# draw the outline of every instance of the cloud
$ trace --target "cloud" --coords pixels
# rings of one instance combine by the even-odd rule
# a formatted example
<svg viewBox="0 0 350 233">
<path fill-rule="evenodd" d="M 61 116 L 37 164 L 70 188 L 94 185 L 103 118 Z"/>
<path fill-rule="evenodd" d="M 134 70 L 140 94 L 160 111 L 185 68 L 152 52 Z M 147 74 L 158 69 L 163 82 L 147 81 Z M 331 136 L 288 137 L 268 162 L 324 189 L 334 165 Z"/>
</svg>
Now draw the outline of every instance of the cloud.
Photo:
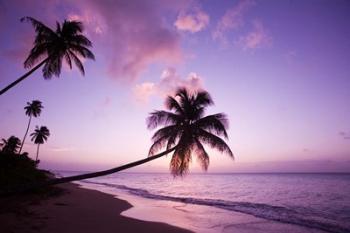
<svg viewBox="0 0 350 233">
<path fill-rule="evenodd" d="M 188 31 L 192 33 L 195 33 L 200 31 L 204 29 L 208 26 L 209 22 L 210 19 L 208 14 L 196 7 L 193 13 L 187 13 L 183 11 L 181 11 L 177 18 L 177 19 L 174 24 L 175 27 L 179 30 L 184 31 Z"/>
<path fill-rule="evenodd" d="M 107 73 L 110 77 L 122 80 L 134 80 L 138 78 L 143 71 L 147 69 L 147 66 L 153 63 L 174 64 L 180 62 L 183 56 L 180 44 L 180 37 L 176 30 L 167 26 L 163 19 L 161 14 L 169 7 L 165 2 L 158 4 L 148 1 L 131 1 L 126 4 L 125 1 L 120 0 L 114 1 L 95 1 L 91 0 L 81 2 L 83 7 L 77 12 L 72 12 L 70 17 L 75 17 L 81 19 L 87 26 L 87 28 L 94 39 L 95 45 L 99 47 L 104 52 L 99 55 L 107 62 Z"/>
<path fill-rule="evenodd" d="M 149 99 L 152 95 L 156 94 L 157 90 L 156 84 L 151 82 L 143 82 L 145 83 L 137 84 L 134 89 L 134 94 L 136 98 L 137 101 L 143 103 L 148 103 Z"/>
<path fill-rule="evenodd" d="M 240 37 L 236 43 L 239 46 L 244 50 L 254 49 L 261 48 L 268 46 L 270 46 L 272 42 L 272 39 L 268 34 L 261 21 L 256 20 L 252 22 L 253 26 L 253 29 L 247 35 L 243 36 Z"/>
<path fill-rule="evenodd" d="M 143 103 L 147 103 L 150 97 L 155 96 L 164 97 L 168 95 L 173 95 L 177 88 L 181 87 L 185 87 L 191 91 L 195 91 L 203 89 L 203 82 L 201 77 L 197 73 L 193 72 L 189 73 L 187 77 L 183 78 L 178 74 L 174 68 L 166 68 L 162 73 L 159 82 L 155 83 L 151 82 L 146 82 L 136 85 L 134 89 L 134 94 L 137 101 Z"/>
<path fill-rule="evenodd" d="M 49 150 L 53 152 L 70 152 L 78 149 L 74 147 L 53 147 L 52 145 L 52 147 L 47 150 Z"/>
<path fill-rule="evenodd" d="M 340 135 L 343 139 L 347 140 L 350 140 L 350 133 L 348 132 L 341 131 L 340 133 L 339 131 L 339 137 Z"/>
<path fill-rule="evenodd" d="M 227 10 L 220 20 L 219 20 L 215 29 L 212 34 L 212 36 L 214 40 L 218 40 L 225 44 L 229 43 L 228 42 L 226 35 L 226 33 L 232 30 L 235 30 L 243 26 L 244 22 L 243 16 L 251 7 L 255 5 L 255 2 L 252 0 L 240 0 L 237 5 Z"/>
<path fill-rule="evenodd" d="M 13 42 L 0 44 L 1 55 L 23 61 L 28 53 L 34 38 L 34 31 L 30 25 L 19 23 L 19 19 L 24 16 L 29 15 L 54 28 L 56 19 L 61 22 L 65 19 L 81 20 L 86 28 L 85 32 L 94 45 L 92 49 L 96 56 L 96 60 L 103 71 L 101 75 L 105 75 L 120 80 L 134 80 L 153 63 L 159 63 L 167 65 L 175 65 L 183 60 L 183 52 L 181 48 L 179 32 L 168 21 L 164 14 L 175 14 L 183 8 L 183 1 L 131 1 L 117 0 L 113 1 L 103 0 L 64 0 L 60 1 L 18 0 L 2 2 L 6 16 L 1 13 L 0 19 L 5 18 L 6 27 L 2 27 L 4 35 L 8 38 L 13 38 Z M 23 38 L 29 38 L 29 42 L 22 46 Z M 15 31 L 13 27 L 21 27 Z"/>
</svg>

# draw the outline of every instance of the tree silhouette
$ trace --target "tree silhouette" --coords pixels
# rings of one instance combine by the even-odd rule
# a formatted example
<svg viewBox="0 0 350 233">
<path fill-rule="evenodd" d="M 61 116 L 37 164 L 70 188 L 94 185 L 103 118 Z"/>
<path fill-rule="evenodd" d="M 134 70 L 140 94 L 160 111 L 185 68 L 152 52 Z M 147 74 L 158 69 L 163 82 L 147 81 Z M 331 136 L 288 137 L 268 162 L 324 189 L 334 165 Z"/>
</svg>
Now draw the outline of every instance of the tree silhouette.
<svg viewBox="0 0 350 233">
<path fill-rule="evenodd" d="M 2 151 L 8 153 L 15 154 L 19 148 L 21 144 L 21 143 L 20 139 L 14 136 L 12 136 L 7 139 L 2 139 L 2 143 L 0 143 L 1 148 L 2 146 Z"/>
<path fill-rule="evenodd" d="M 1 95 L 25 79 L 31 74 L 42 66 L 43 77 L 46 79 L 50 79 L 53 75 L 59 77 L 63 61 L 64 59 L 72 70 L 72 61 L 78 68 L 83 75 L 85 73 L 83 65 L 79 57 L 93 59 L 95 59 L 94 55 L 88 48 L 92 47 L 91 41 L 82 34 L 83 30 L 83 24 L 78 21 L 71 21 L 65 20 L 61 25 L 58 21 L 56 24 L 56 29 L 54 30 L 45 25 L 41 22 L 31 17 L 24 17 L 20 20 L 22 21 L 30 22 L 34 28 L 36 33 L 34 45 L 24 63 L 24 68 L 32 68 L 28 72 L 6 87 L 0 91 L 0 95 Z"/>
<path fill-rule="evenodd" d="M 40 116 L 43 106 L 42 107 L 42 102 L 38 100 L 34 100 L 30 103 L 31 102 L 27 102 L 27 106 L 25 107 L 24 107 L 26 116 L 27 115 L 28 117 L 29 115 L 29 119 L 26 131 L 20 148 L 19 153 L 20 154 L 22 150 L 26 137 L 29 130 L 32 117 L 32 116 L 36 117 Z"/>
<path fill-rule="evenodd" d="M 234 156 L 229 147 L 220 136 L 229 139 L 226 130 L 228 126 L 228 121 L 225 114 L 221 113 L 203 117 L 205 110 L 208 106 L 214 104 L 208 92 L 204 91 L 200 91 L 194 94 L 190 94 L 185 88 L 177 90 L 176 97 L 169 96 L 166 100 L 166 106 L 169 111 L 153 111 L 148 119 L 148 129 L 154 129 L 162 125 L 166 126 L 156 131 L 152 138 L 153 142 L 148 155 L 151 156 L 161 148 L 165 147 L 169 149 L 177 144 L 177 146 L 171 158 L 170 169 L 174 176 L 185 174 L 189 169 L 189 165 L 191 161 L 192 154 L 195 154 L 203 170 L 207 170 L 209 163 L 209 157 L 203 145 L 206 144 L 213 148 L 225 153 L 232 157 Z"/>
<path fill-rule="evenodd" d="M 169 110 L 175 112 L 159 111 L 152 112 L 147 120 L 148 124 L 148 128 L 153 129 L 163 124 L 166 126 L 157 131 L 152 138 L 153 144 L 150 149 L 149 154 L 147 158 L 107 170 L 66 177 L 61 178 L 57 178 L 50 180 L 44 184 L 39 184 L 38 187 L 45 185 L 51 185 L 92 178 L 107 175 L 140 165 L 168 154 L 174 151 L 170 165 L 172 173 L 176 176 L 185 174 L 188 170 L 189 165 L 192 153 L 196 154 L 204 170 L 208 168 L 209 162 L 209 157 L 203 146 L 203 142 L 214 148 L 226 153 L 233 158 L 233 154 L 228 146 L 219 136 L 227 138 L 227 134 L 226 130 L 228 123 L 226 116 L 222 113 L 207 116 L 203 118 L 206 107 L 213 104 L 213 102 L 208 92 L 202 91 L 191 93 L 183 88 L 177 91 L 174 97 L 169 96 L 166 101 L 166 105 Z M 166 146 L 166 150 L 156 155 L 153 153 L 164 146 Z"/>
<path fill-rule="evenodd" d="M 49 129 L 45 126 L 41 126 L 40 129 L 37 125 L 35 131 L 29 136 L 32 136 L 32 139 L 30 140 L 34 141 L 35 145 L 36 143 L 37 145 L 36 161 L 35 159 L 36 163 L 38 160 L 39 149 L 40 145 L 44 143 L 48 138 L 50 135 Z"/>
</svg>

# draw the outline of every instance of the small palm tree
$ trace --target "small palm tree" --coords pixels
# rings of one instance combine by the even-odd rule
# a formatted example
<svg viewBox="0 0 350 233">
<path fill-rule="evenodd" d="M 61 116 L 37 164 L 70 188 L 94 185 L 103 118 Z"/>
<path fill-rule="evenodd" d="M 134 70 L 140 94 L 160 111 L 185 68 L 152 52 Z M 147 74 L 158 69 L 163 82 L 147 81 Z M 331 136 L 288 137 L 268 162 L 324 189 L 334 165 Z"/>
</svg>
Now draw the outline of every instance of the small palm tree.
<svg viewBox="0 0 350 233">
<path fill-rule="evenodd" d="M 14 136 L 12 136 L 7 139 L 2 139 L 2 143 L 0 143 L 1 148 L 2 146 L 2 151 L 7 153 L 11 153 L 13 154 L 17 153 L 18 148 L 20 147 L 21 143 L 20 139 Z"/>
<path fill-rule="evenodd" d="M 72 60 L 83 75 L 85 73 L 83 65 L 79 58 L 80 57 L 92 59 L 95 59 L 94 54 L 87 48 L 92 47 L 91 41 L 82 34 L 83 30 L 83 24 L 78 21 L 71 21 L 65 20 L 61 25 L 58 21 L 56 24 L 56 29 L 54 30 L 50 28 L 41 22 L 31 17 L 22 17 L 21 22 L 26 21 L 31 23 L 35 29 L 36 35 L 34 45 L 24 63 L 24 68 L 31 68 L 31 70 L 0 91 L 0 95 L 1 95 L 20 82 L 27 78 L 31 74 L 42 66 L 43 66 L 43 75 L 45 79 L 49 79 L 54 75 L 58 77 L 60 75 L 62 64 L 62 60 L 65 60 L 72 70 Z"/>
<path fill-rule="evenodd" d="M 29 119 L 26 131 L 20 148 L 19 153 L 21 153 L 26 137 L 30 127 L 32 116 L 36 117 L 40 116 L 43 106 L 42 107 L 42 102 L 38 100 L 34 100 L 30 103 L 31 102 L 27 102 L 27 106 L 25 107 L 24 107 L 26 116 L 27 115 L 28 117 L 29 115 Z"/>
<path fill-rule="evenodd" d="M 37 145 L 36 161 L 35 159 L 36 163 L 38 160 L 39 149 L 40 145 L 44 143 L 48 138 L 50 135 L 49 129 L 45 126 L 41 126 L 40 129 L 37 125 L 35 131 L 29 136 L 32 136 L 32 139 L 30 140 L 34 141 L 35 145 L 36 143 Z"/>
<path fill-rule="evenodd" d="M 131 168 L 159 158 L 173 152 L 172 159 L 170 165 L 171 171 L 175 176 L 180 175 L 184 175 L 188 170 L 192 154 L 196 154 L 204 170 L 208 169 L 209 161 L 209 157 L 203 145 L 203 143 L 226 153 L 233 158 L 233 154 L 228 145 L 219 137 L 222 136 L 228 138 L 226 130 L 228 123 L 226 116 L 222 113 L 206 116 L 203 115 L 207 106 L 214 104 L 208 92 L 204 91 L 200 91 L 192 94 L 184 88 L 177 90 L 175 97 L 169 96 L 166 101 L 166 106 L 171 111 L 156 111 L 150 114 L 147 120 L 148 124 L 148 128 L 153 129 L 161 125 L 165 125 L 165 127 L 157 131 L 152 138 L 153 144 L 150 149 L 148 157 L 137 161 L 107 170 L 60 178 L 53 179 L 41 185 L 51 185 L 92 178 L 107 175 Z M 166 150 L 156 155 L 153 153 L 165 146 Z"/>
</svg>

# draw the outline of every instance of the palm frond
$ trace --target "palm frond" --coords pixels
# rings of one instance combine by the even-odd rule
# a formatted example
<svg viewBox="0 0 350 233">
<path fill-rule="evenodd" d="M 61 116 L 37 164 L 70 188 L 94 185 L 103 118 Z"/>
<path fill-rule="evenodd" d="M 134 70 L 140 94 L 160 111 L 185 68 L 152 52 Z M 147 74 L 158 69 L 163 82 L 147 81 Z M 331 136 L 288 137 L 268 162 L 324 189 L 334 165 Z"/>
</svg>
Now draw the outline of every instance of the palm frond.
<svg viewBox="0 0 350 233">
<path fill-rule="evenodd" d="M 88 38 L 83 35 L 79 34 L 78 34 L 71 38 L 71 41 L 69 41 L 70 44 L 83 46 L 86 47 L 92 47 L 92 43 Z"/>
<path fill-rule="evenodd" d="M 168 126 L 170 124 L 180 124 L 182 120 L 181 116 L 171 112 L 165 111 L 155 111 L 149 114 L 151 115 L 147 118 L 147 125 L 148 129 L 154 129 L 160 125 L 164 125 Z"/>
<path fill-rule="evenodd" d="M 75 35 L 79 33 L 83 32 L 84 28 L 82 22 L 78 21 L 69 21 L 65 20 L 62 26 L 62 34 L 73 35 Z"/>
<path fill-rule="evenodd" d="M 72 52 L 69 51 L 69 53 L 75 64 L 78 67 L 79 71 L 83 74 L 81 75 L 85 75 L 85 72 L 84 67 L 82 63 L 78 57 Z"/>
<path fill-rule="evenodd" d="M 226 115 L 223 113 L 219 113 L 217 114 L 209 115 L 200 119 L 195 122 L 195 125 L 211 133 L 213 133 L 217 135 L 218 136 L 224 136 L 227 140 L 228 136 L 226 129 L 228 128 L 228 121 Z"/>
<path fill-rule="evenodd" d="M 83 46 L 77 45 L 71 45 L 70 48 L 71 51 L 74 52 L 75 52 L 80 56 L 84 58 L 88 58 L 94 60 L 95 60 L 95 56 L 94 55 L 90 50 Z"/>
<path fill-rule="evenodd" d="M 165 105 L 168 110 L 173 110 L 176 112 L 174 113 L 180 114 L 184 114 L 184 112 L 177 100 L 173 97 L 171 96 L 169 96 L 166 98 Z"/>
<path fill-rule="evenodd" d="M 55 32 L 50 28 L 46 26 L 46 25 L 39 21 L 31 17 L 25 16 L 27 17 L 23 17 L 19 20 L 22 22 L 24 22 L 26 21 L 31 23 L 35 30 L 37 34 L 47 33 L 48 34 L 55 34 Z"/>
<path fill-rule="evenodd" d="M 186 147 L 180 147 L 175 150 L 170 163 L 170 169 L 171 173 L 175 176 L 182 176 L 188 173 L 189 169 L 189 166 L 191 162 L 191 152 L 190 148 Z"/>
<path fill-rule="evenodd" d="M 213 105 L 214 103 L 210 95 L 207 91 L 200 91 L 195 95 L 194 96 L 194 101 L 193 105 L 202 107 L 206 107 L 210 105 Z"/>
<path fill-rule="evenodd" d="M 198 129 L 198 138 L 200 141 L 205 143 L 216 149 L 221 152 L 224 153 L 228 154 L 230 157 L 234 158 L 234 156 L 231 150 L 224 140 L 223 140 L 219 137 L 202 129 Z"/>
<path fill-rule="evenodd" d="M 197 139 L 195 141 L 195 153 L 197 156 L 197 160 L 200 164 L 202 169 L 206 171 L 208 169 L 209 165 L 209 156 L 206 151 L 204 147 L 201 142 Z"/>
<path fill-rule="evenodd" d="M 154 141 L 149 150 L 148 156 L 152 156 L 153 155 L 162 148 L 166 145 L 167 141 L 167 136 L 159 138 L 158 139 Z"/>
</svg>

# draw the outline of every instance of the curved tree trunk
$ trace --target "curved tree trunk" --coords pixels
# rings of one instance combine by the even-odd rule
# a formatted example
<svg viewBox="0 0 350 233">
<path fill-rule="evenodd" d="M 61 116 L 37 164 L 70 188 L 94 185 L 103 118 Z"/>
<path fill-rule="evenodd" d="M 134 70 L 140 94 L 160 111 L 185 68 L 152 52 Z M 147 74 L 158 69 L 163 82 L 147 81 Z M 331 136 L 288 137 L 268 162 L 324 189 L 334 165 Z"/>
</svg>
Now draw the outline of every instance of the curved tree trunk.
<svg viewBox="0 0 350 233">
<path fill-rule="evenodd" d="M 39 151 L 40 144 L 39 142 L 37 148 L 36 159 L 35 161 L 37 164 Z"/>
<path fill-rule="evenodd" d="M 130 163 L 121 166 L 106 170 L 102 171 L 89 173 L 78 175 L 66 177 L 52 179 L 47 181 L 43 183 L 29 184 L 27 184 L 23 187 L 19 187 L 18 189 L 8 192 L 0 193 L 0 196 L 8 196 L 37 189 L 52 185 L 53 185 L 75 181 L 91 178 L 108 175 L 137 166 L 156 159 L 161 157 L 173 151 L 178 147 L 176 146 L 170 149 L 153 156 Z"/>
<path fill-rule="evenodd" d="M 83 174 L 79 175 L 60 178 L 52 179 L 45 183 L 45 185 L 53 185 L 62 183 L 66 183 L 68 182 L 81 180 L 91 178 L 108 175 L 137 166 L 156 159 L 161 157 L 175 150 L 176 146 L 175 147 L 160 153 L 156 155 L 151 156 L 144 159 L 140 160 L 130 163 L 114 168 L 102 171 L 90 173 Z"/>
<path fill-rule="evenodd" d="M 42 66 L 42 65 L 49 59 L 47 58 L 45 59 L 37 65 L 34 67 L 32 69 L 12 83 L 0 91 L 0 95 L 4 94 L 7 91 L 16 85 L 20 82 L 27 78 L 27 77 Z"/>
<path fill-rule="evenodd" d="M 23 139 L 22 142 L 20 149 L 18 154 L 21 154 L 22 149 L 27 135 L 29 130 L 30 125 L 32 117 L 32 115 L 30 115 L 28 125 Z"/>
</svg>

